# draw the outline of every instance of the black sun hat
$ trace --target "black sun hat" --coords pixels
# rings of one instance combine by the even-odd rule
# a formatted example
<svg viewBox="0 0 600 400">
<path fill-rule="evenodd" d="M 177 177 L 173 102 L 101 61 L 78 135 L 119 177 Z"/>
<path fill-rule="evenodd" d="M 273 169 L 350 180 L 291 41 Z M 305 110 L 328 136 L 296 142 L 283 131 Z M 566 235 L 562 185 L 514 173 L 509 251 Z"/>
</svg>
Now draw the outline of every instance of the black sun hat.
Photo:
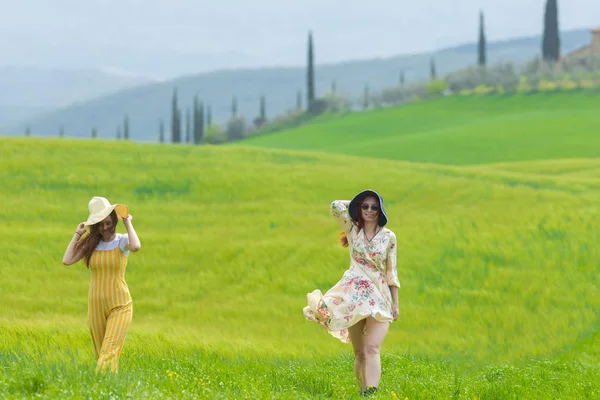
<svg viewBox="0 0 600 400">
<path fill-rule="evenodd" d="M 373 196 L 378 199 L 380 208 L 379 212 L 378 221 L 379 226 L 384 226 L 388 223 L 388 219 L 384 209 L 383 199 L 378 193 L 370 189 L 368 189 L 361 192 L 354 196 L 349 205 L 349 214 L 352 220 L 356 222 L 358 218 L 358 214 L 360 211 L 360 205 L 365 197 L 369 196 Z"/>
</svg>

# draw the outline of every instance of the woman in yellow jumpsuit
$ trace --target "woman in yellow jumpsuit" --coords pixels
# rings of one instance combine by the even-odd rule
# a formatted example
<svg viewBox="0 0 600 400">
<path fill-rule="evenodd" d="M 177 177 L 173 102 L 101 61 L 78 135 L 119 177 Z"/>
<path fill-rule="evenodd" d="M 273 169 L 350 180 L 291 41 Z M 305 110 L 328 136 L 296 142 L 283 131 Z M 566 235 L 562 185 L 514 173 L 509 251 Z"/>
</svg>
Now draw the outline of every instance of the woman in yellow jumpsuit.
<svg viewBox="0 0 600 400">
<path fill-rule="evenodd" d="M 125 278 L 125 272 L 129 253 L 138 251 L 142 246 L 132 223 L 132 218 L 126 205 L 119 204 L 111 205 L 107 199 L 102 197 L 93 197 L 88 204 L 90 214 L 87 221 L 79 224 L 67 248 L 63 258 L 63 264 L 70 265 L 82 259 L 91 271 L 91 280 L 88 298 L 88 321 L 97 359 L 97 371 L 103 371 L 108 368 L 114 373 L 118 373 L 118 362 L 132 317 L 132 299 Z M 122 220 L 127 230 L 126 234 L 115 233 L 118 220 Z"/>
</svg>

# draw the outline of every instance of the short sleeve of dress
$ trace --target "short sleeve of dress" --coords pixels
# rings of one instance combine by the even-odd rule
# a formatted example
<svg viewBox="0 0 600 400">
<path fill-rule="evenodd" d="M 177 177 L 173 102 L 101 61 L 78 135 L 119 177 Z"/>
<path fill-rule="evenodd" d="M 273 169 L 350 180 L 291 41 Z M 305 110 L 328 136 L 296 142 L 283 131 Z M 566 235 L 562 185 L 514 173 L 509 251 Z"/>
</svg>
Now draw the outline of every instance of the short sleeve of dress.
<svg viewBox="0 0 600 400">
<path fill-rule="evenodd" d="M 129 256 L 130 251 L 127 247 L 128 243 L 128 234 L 121 234 L 119 240 L 119 246 L 122 250 L 124 252 L 125 256 Z"/>
<path fill-rule="evenodd" d="M 331 203 L 330 207 L 330 211 L 334 218 L 337 220 L 344 232 L 349 233 L 351 230 L 353 225 L 349 215 L 348 209 L 342 200 L 336 200 Z"/>
<path fill-rule="evenodd" d="M 396 263 L 397 255 L 397 243 L 395 234 L 391 231 L 390 241 L 388 245 L 386 261 L 386 279 L 388 286 L 394 286 L 399 288 L 400 284 L 397 273 Z"/>
</svg>

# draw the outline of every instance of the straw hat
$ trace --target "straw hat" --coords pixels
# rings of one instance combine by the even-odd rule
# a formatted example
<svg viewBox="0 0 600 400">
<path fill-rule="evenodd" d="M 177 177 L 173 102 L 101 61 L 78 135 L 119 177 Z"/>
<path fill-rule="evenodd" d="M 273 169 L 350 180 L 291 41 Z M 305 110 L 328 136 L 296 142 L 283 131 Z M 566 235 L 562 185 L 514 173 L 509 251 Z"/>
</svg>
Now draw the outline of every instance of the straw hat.
<svg viewBox="0 0 600 400">
<path fill-rule="evenodd" d="M 378 218 L 378 222 L 379 226 L 383 227 L 387 224 L 388 220 L 384 207 L 383 199 L 378 193 L 371 189 L 367 189 L 362 191 L 353 197 L 349 205 L 349 214 L 352 220 L 357 222 L 359 211 L 360 204 L 366 196 L 373 196 L 377 198 L 380 206 L 380 210 Z"/>
<path fill-rule="evenodd" d="M 129 213 L 128 206 L 121 204 L 111 204 L 106 198 L 102 197 L 95 196 L 90 201 L 88 205 L 90 216 L 89 214 L 87 221 L 83 224 L 87 226 L 92 225 L 100 222 L 108 216 L 114 209 L 116 213 L 119 220 L 127 217 Z"/>
</svg>

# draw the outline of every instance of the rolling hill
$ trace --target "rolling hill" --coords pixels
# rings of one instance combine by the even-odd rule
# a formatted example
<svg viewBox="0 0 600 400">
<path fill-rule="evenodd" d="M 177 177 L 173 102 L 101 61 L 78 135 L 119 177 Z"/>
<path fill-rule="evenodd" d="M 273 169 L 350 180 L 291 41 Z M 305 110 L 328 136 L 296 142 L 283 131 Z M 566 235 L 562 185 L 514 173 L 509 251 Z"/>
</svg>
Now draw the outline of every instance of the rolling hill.
<svg viewBox="0 0 600 400">
<path fill-rule="evenodd" d="M 527 94 L 508 96 L 454 96 L 410 104 L 400 107 L 351 114 L 281 132 L 246 138 L 243 143 L 247 145 L 285 149 L 310 150 L 388 159 L 445 164 L 478 164 L 513 161 L 559 159 L 600 156 L 600 115 L 597 111 L 600 106 L 600 95 L 596 92 Z"/>
<path fill-rule="evenodd" d="M 169 127 L 171 100 L 174 88 L 178 89 L 180 106 L 184 110 L 192 105 L 193 96 L 197 95 L 212 108 L 213 120 L 222 124 L 231 114 L 232 97 L 237 96 L 238 111 L 251 121 L 258 113 L 260 94 L 266 95 L 267 118 L 271 118 L 295 107 L 297 90 L 304 91 L 305 83 L 304 67 L 290 68 L 274 68 L 226 70 L 187 76 L 170 81 L 141 86 L 66 107 L 1 129 L 0 134 L 21 136 L 29 126 L 33 135 L 42 136 L 58 136 L 59 126 L 64 126 L 66 137 L 89 137 L 92 129 L 97 128 L 99 137 L 115 138 L 117 126 L 121 125 L 126 112 L 130 118 L 130 136 L 135 141 L 154 142 L 158 140 L 159 121 L 163 118 Z M 428 77 L 430 56 L 435 57 L 439 75 L 473 64 L 476 57 L 476 45 L 468 44 L 462 46 L 441 50 L 432 54 L 403 55 L 384 59 L 360 60 L 331 65 L 318 65 L 316 76 L 317 92 L 322 93 L 330 90 L 332 81 L 336 81 L 337 92 L 353 99 L 358 98 L 367 83 L 372 92 L 398 84 L 400 70 L 405 71 L 407 81 L 419 80 Z M 540 53 L 540 37 L 530 37 L 498 42 L 489 42 L 488 62 L 511 61 L 517 64 L 533 58 Z M 590 39 L 588 30 L 562 32 L 562 51 L 568 51 L 588 43 Z M 304 55 L 305 49 L 300 48 L 298 52 Z M 318 63 L 318 41 L 316 58 Z"/>
</svg>

